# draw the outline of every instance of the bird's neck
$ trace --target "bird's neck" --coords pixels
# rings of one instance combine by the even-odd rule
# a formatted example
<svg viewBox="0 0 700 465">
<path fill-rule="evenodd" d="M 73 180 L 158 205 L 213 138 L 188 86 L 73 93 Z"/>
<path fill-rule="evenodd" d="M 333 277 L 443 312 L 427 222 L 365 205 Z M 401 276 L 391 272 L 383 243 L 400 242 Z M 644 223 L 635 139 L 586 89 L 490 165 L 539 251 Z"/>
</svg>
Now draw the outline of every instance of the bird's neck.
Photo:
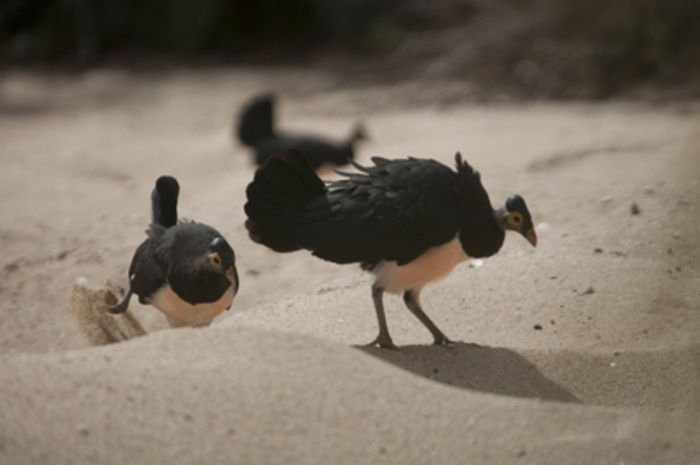
<svg viewBox="0 0 700 465">
<path fill-rule="evenodd" d="M 356 144 L 360 143 L 361 141 L 365 139 L 365 137 L 362 133 L 358 128 L 355 128 L 348 137 L 346 141 L 346 145 L 352 149 L 354 148 Z"/>
<path fill-rule="evenodd" d="M 493 255 L 499 251 L 503 244 L 505 237 L 505 232 L 503 227 L 501 226 L 497 211 L 490 210 L 492 212 L 482 212 L 481 214 L 467 215 L 460 228 L 459 238 L 464 250 L 470 257 L 477 258 L 487 257 Z"/>
<path fill-rule="evenodd" d="M 355 145 L 358 141 L 360 139 L 357 139 L 354 135 L 350 135 L 346 140 L 343 146 L 346 150 L 353 151 L 355 147 Z"/>
<path fill-rule="evenodd" d="M 507 228 L 507 218 L 508 212 L 504 206 L 493 211 L 494 216 L 498 225 L 505 231 Z"/>
<path fill-rule="evenodd" d="M 339 147 L 340 149 L 337 153 L 334 161 L 338 164 L 342 165 L 347 163 L 354 158 L 355 153 L 354 148 L 355 140 L 351 138 Z"/>
</svg>

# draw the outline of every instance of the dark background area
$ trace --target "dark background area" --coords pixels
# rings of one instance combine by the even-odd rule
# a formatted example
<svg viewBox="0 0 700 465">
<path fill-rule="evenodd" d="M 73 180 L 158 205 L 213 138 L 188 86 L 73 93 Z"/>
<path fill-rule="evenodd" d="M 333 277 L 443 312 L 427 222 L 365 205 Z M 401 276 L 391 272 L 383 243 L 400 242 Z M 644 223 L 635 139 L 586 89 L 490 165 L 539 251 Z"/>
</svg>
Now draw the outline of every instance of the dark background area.
<svg viewBox="0 0 700 465">
<path fill-rule="evenodd" d="M 325 66 L 345 74 L 350 68 L 369 80 L 434 79 L 465 79 L 483 88 L 525 98 L 607 98 L 639 86 L 673 97 L 697 96 L 700 77 L 700 0 L 687 0 L 385 0 L 187 1 L 183 0 L 123 1 L 55 0 L 5 0 L 0 3 L 0 62 L 2 67 L 46 67 L 77 70 L 108 64 L 128 67 L 213 65 L 276 65 Z"/>
</svg>

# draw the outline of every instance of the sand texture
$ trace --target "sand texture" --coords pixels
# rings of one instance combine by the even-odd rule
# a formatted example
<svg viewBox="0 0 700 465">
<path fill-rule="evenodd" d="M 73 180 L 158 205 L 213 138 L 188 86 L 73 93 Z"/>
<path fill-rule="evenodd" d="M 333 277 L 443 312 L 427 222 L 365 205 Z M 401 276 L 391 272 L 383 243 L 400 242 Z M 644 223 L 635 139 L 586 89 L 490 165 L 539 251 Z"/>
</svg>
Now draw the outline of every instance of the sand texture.
<svg viewBox="0 0 700 465">
<path fill-rule="evenodd" d="M 243 464 L 508 464 L 700 464 L 700 103 L 653 105 L 626 102 L 589 103 L 467 104 L 416 108 L 401 104 L 401 93 L 420 91 L 420 85 L 338 89 L 328 76 L 292 70 L 241 70 L 136 74 L 105 70 L 63 77 L 6 72 L 0 79 L 0 396 L 0 464 L 238 463 Z M 244 228 L 244 190 L 254 171 L 245 149 L 231 140 L 231 120 L 236 109 L 252 92 L 272 88 L 282 92 L 280 120 L 285 127 L 344 136 L 355 121 L 364 120 L 374 140 L 359 150 L 362 164 L 374 155 L 430 157 L 451 164 L 457 149 L 478 169 L 496 207 L 511 193 L 523 194 L 538 225 L 539 244 L 535 250 L 522 238 L 511 233 L 497 256 L 460 265 L 447 279 L 425 289 L 421 298 L 426 312 L 457 345 L 452 350 L 431 346 L 430 335 L 394 295 L 385 296 L 388 324 L 399 351 L 362 347 L 377 335 L 370 293 L 371 277 L 357 267 L 329 264 L 302 252 L 279 255 L 249 241 Z M 176 175 L 181 185 L 180 215 L 211 224 L 224 234 L 235 249 L 241 286 L 233 307 L 207 328 L 170 329 L 162 314 L 133 300 L 127 317 L 103 313 L 113 299 L 103 281 L 124 287 L 128 265 L 149 221 L 149 195 L 157 175 Z"/>
</svg>

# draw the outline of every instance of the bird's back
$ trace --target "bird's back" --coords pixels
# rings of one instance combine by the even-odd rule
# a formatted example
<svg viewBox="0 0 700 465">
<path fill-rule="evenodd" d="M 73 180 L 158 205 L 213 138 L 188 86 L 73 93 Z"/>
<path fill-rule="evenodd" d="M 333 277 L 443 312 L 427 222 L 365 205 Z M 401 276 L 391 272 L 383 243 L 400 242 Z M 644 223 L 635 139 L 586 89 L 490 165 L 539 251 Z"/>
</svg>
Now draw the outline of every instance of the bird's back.
<svg viewBox="0 0 700 465">
<path fill-rule="evenodd" d="M 380 261 L 395 261 L 399 264 L 408 263 L 431 247 L 443 244 L 454 238 L 457 232 L 458 222 L 455 213 L 458 208 L 458 199 L 452 187 L 455 180 L 455 173 L 436 161 L 417 159 L 390 160 L 374 157 L 374 166 L 363 168 L 357 173 L 343 173 L 346 178 L 329 183 L 327 198 L 331 209 L 335 232 L 327 235 L 314 235 L 308 244 L 314 255 L 341 263 L 360 262 L 365 267 L 371 267 Z"/>
<path fill-rule="evenodd" d="M 272 137 L 261 140 L 254 146 L 257 164 L 261 166 L 271 157 L 286 150 L 294 149 L 302 153 L 311 167 L 315 169 L 327 164 L 339 166 L 349 163 L 354 157 L 353 145 L 347 141 L 335 142 L 323 137 L 303 134 L 283 133 L 277 133 Z"/>
<path fill-rule="evenodd" d="M 255 180 L 248 189 L 248 202 L 245 207 L 249 217 L 249 230 L 253 239 L 279 251 L 306 249 L 321 258 L 338 263 L 361 263 L 368 268 L 383 260 L 407 263 L 431 247 L 446 243 L 457 235 L 459 224 L 459 198 L 455 189 L 456 173 L 438 162 L 418 159 L 392 160 L 373 158 L 374 166 L 365 168 L 357 166 L 360 172 L 344 174 L 345 178 L 328 184 L 327 188 L 318 190 L 312 195 L 298 196 L 294 193 L 303 186 L 295 187 L 303 183 L 295 172 L 304 162 L 299 160 L 300 154 L 287 154 L 259 170 Z M 277 184 L 284 186 L 286 192 L 276 188 Z"/>
</svg>

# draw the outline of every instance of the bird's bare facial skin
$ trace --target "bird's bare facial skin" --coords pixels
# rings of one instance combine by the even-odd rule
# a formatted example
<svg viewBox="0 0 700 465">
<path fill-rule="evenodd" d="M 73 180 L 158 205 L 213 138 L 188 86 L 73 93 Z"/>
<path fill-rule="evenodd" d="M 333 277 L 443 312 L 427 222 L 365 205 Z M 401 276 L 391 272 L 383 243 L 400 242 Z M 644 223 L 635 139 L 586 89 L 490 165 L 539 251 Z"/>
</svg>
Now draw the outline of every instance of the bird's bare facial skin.
<svg viewBox="0 0 700 465">
<path fill-rule="evenodd" d="M 218 253 L 209 253 L 208 256 L 209 263 L 217 270 L 221 270 L 221 264 L 222 262 L 221 258 Z"/>
<path fill-rule="evenodd" d="M 521 228 L 524 220 L 523 215 L 519 212 L 509 212 L 507 219 L 509 225 L 511 229 L 518 230 Z"/>
</svg>

